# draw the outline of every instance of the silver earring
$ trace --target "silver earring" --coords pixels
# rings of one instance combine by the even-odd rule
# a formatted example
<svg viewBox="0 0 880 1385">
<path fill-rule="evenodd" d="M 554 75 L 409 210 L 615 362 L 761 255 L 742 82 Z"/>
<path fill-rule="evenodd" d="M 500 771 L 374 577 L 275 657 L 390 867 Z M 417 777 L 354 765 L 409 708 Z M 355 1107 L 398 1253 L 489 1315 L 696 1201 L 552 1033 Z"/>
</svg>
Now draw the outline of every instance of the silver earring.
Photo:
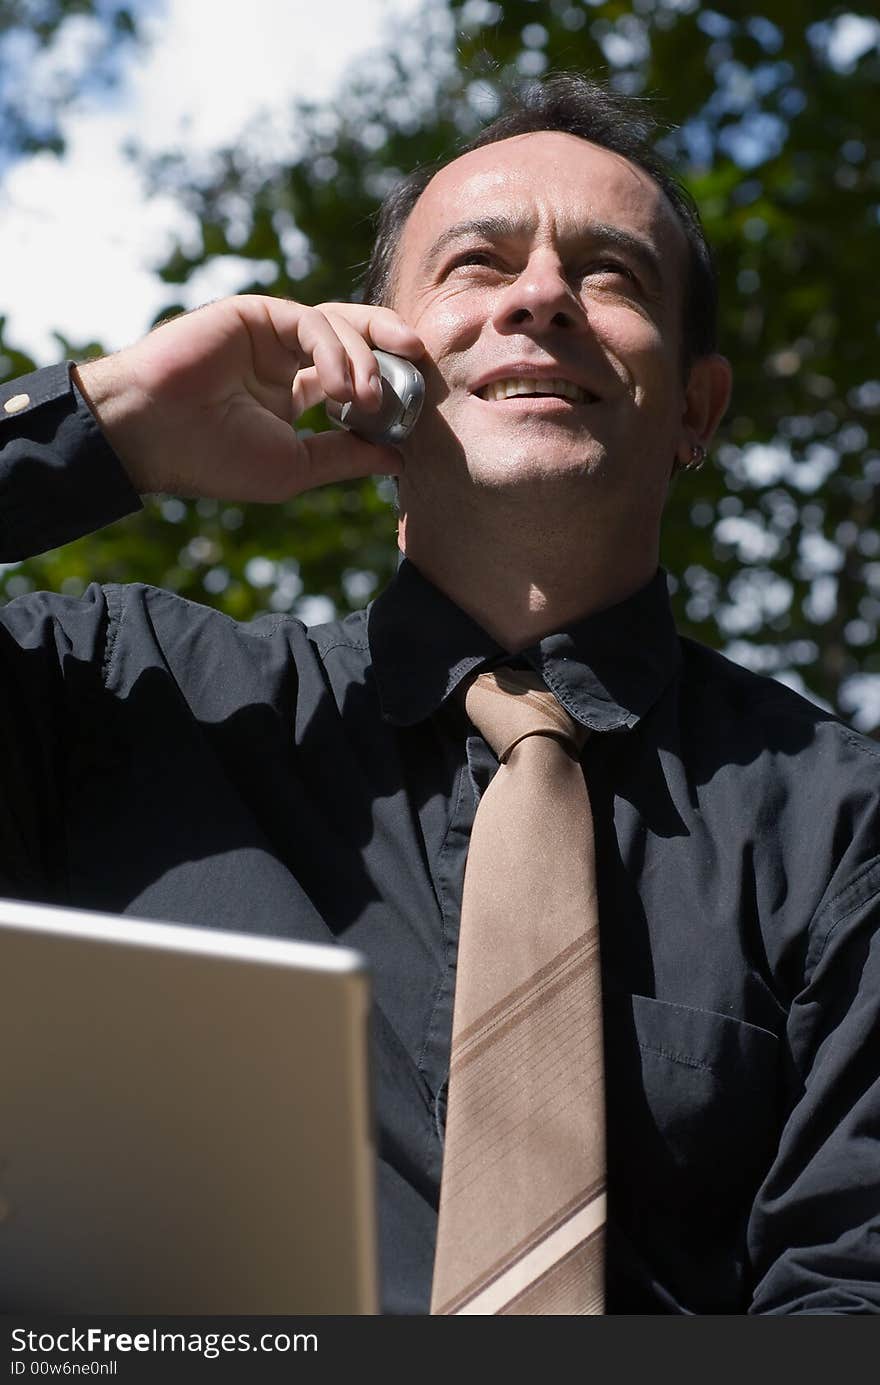
<svg viewBox="0 0 880 1385">
<path fill-rule="evenodd" d="M 700 470 L 704 463 L 706 456 L 706 450 L 702 445 L 697 443 L 692 446 L 689 460 L 685 465 L 684 470 L 691 472 L 695 472 Z"/>
</svg>

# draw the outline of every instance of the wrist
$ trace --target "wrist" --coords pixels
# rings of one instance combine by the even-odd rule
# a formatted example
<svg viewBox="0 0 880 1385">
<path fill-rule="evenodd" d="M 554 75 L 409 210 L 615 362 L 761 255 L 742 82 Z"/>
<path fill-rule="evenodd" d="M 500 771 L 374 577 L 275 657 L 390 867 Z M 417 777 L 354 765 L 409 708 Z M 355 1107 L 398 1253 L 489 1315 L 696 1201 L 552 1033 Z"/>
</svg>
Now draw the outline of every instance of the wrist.
<svg viewBox="0 0 880 1385">
<path fill-rule="evenodd" d="M 73 380 L 127 474 L 132 486 L 142 495 L 160 489 L 141 456 L 138 443 L 145 406 L 143 395 L 116 354 L 76 365 L 71 372 Z"/>
</svg>

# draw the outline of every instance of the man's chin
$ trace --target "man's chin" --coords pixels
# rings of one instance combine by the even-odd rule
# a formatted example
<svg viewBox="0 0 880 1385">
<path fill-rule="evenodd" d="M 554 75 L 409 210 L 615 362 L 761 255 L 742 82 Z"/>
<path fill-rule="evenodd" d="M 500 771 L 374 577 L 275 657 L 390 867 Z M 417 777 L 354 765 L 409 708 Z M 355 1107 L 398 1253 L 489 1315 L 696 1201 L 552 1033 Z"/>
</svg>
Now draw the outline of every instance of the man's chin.
<svg viewBox="0 0 880 1385">
<path fill-rule="evenodd" d="M 533 448 L 502 451 L 498 450 L 488 455 L 482 450 L 467 455 L 468 472 L 474 485 L 490 489 L 510 490 L 516 488 L 538 487 L 542 488 L 563 487 L 601 473 L 605 464 L 605 451 L 596 443 L 589 446 L 572 449 Z"/>
</svg>

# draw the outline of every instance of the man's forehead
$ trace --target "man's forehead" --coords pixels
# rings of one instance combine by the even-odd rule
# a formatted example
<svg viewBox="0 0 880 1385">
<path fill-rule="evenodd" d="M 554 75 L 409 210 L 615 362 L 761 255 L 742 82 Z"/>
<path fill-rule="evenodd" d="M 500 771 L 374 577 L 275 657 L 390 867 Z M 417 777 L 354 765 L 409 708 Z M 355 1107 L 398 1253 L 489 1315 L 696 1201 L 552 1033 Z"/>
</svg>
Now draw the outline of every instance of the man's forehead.
<svg viewBox="0 0 880 1385">
<path fill-rule="evenodd" d="M 576 226 L 579 221 L 619 222 L 650 236 L 660 248 L 683 247 L 683 233 L 676 215 L 659 185 L 647 172 L 619 154 L 566 132 L 543 131 L 511 137 L 466 153 L 438 171 L 421 194 L 405 228 L 402 248 L 405 256 L 414 253 L 420 257 L 444 228 L 474 213 L 485 215 L 495 204 L 515 202 L 523 222 L 542 214 Z"/>
</svg>

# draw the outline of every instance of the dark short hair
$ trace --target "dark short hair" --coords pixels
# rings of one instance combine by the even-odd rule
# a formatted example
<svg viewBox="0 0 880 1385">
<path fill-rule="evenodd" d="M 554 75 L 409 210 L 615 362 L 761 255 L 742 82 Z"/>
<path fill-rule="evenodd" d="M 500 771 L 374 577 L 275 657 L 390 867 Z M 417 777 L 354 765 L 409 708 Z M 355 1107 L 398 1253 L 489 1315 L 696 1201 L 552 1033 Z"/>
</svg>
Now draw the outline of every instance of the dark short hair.
<svg viewBox="0 0 880 1385">
<path fill-rule="evenodd" d="M 519 135 L 549 131 L 567 132 L 618 154 L 644 170 L 662 190 L 677 217 L 686 238 L 688 255 L 683 301 L 682 336 L 684 367 L 715 350 L 717 325 L 717 284 L 714 266 L 696 203 L 658 152 L 655 144 L 661 130 L 643 100 L 618 94 L 602 84 L 575 73 L 557 73 L 518 92 L 509 92 L 500 115 L 475 137 L 447 157 L 416 169 L 393 188 L 379 209 L 375 241 L 362 284 L 364 302 L 380 304 L 389 300 L 393 290 L 397 252 L 406 223 L 423 190 L 439 170 L 472 150 Z"/>
</svg>

